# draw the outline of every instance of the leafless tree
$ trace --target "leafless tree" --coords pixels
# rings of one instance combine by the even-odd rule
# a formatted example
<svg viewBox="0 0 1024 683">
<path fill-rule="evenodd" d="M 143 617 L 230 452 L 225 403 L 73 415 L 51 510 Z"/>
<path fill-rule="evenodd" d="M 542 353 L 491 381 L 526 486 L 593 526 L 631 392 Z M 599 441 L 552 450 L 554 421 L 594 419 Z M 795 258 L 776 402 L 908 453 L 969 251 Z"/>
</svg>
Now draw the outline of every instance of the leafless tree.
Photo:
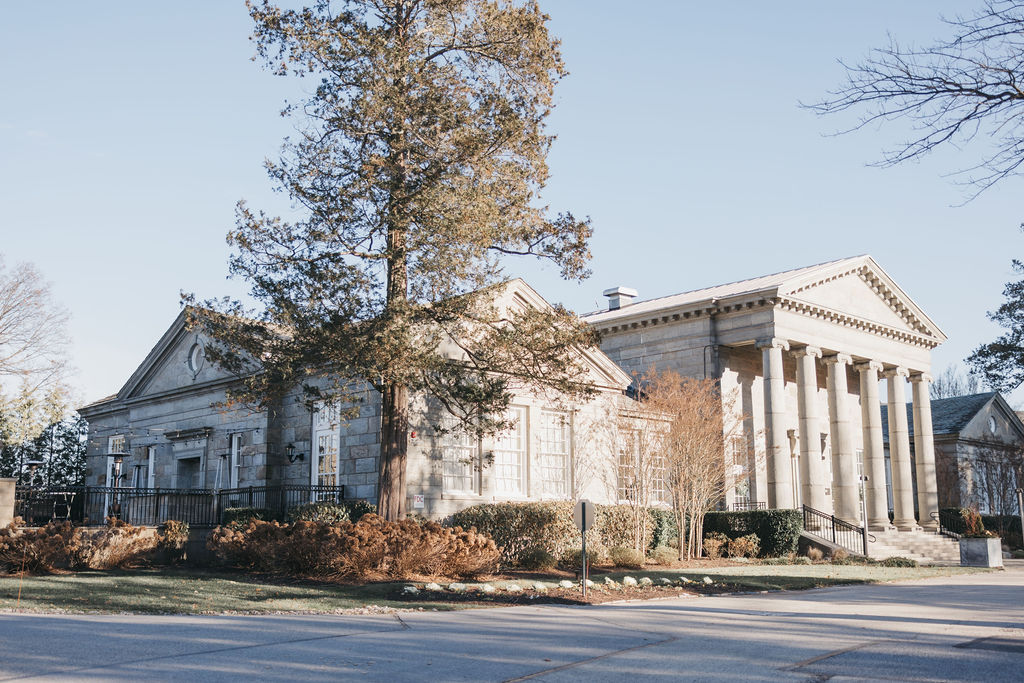
<svg viewBox="0 0 1024 683">
<path fill-rule="evenodd" d="M 959 366 L 951 363 L 943 372 L 936 376 L 930 388 L 930 396 L 932 400 L 963 396 L 979 393 L 983 391 L 983 385 L 977 375 L 962 372 Z"/>
<path fill-rule="evenodd" d="M 941 146 L 960 147 L 977 139 L 994 143 L 994 150 L 982 154 L 977 162 L 957 172 L 972 189 L 969 200 L 1006 177 L 1019 174 L 1024 158 L 1024 3 L 1017 0 L 985 0 L 973 14 L 944 19 L 954 36 L 924 48 L 902 46 L 892 37 L 887 47 L 874 49 L 863 63 L 847 66 L 847 82 L 823 101 L 807 106 L 822 115 L 851 110 L 862 114 L 852 131 L 887 120 L 910 119 L 913 131 L 906 141 L 884 152 L 877 166 L 892 166 L 924 155 Z"/>
<path fill-rule="evenodd" d="M 8 269 L 0 256 L 0 394 L 9 393 L 12 384 L 18 385 L 18 391 L 26 390 L 29 394 L 48 389 L 60 381 L 67 368 L 66 351 L 67 340 L 66 327 L 68 315 L 65 309 L 53 300 L 49 285 L 35 267 L 25 262 Z"/>
<path fill-rule="evenodd" d="M 727 453 L 727 446 L 747 443 L 739 437 L 742 427 L 742 417 L 736 414 L 734 399 L 722 395 L 718 383 L 710 379 L 687 378 L 670 371 L 648 374 L 643 380 L 643 401 L 651 419 L 665 427 L 660 443 L 664 466 L 665 480 L 680 533 L 679 559 L 699 557 L 702 551 L 703 522 L 705 514 L 720 503 L 730 482 L 747 472 L 742 463 L 750 463 L 749 453 Z"/>
<path fill-rule="evenodd" d="M 961 483 L 961 490 L 966 493 L 968 499 L 961 503 L 966 507 L 975 507 L 995 515 L 1012 515 L 1017 513 L 1016 489 L 1024 480 L 1024 448 L 999 442 L 990 442 L 978 447 L 969 455 L 960 460 L 958 469 Z"/>
<path fill-rule="evenodd" d="M 632 513 L 632 539 L 636 550 L 645 552 L 648 545 L 648 509 L 655 505 L 669 502 L 666 487 L 666 439 L 670 430 L 669 420 L 654 412 L 642 412 L 634 409 L 621 412 L 617 421 L 616 463 L 614 497 L 629 506 Z"/>
</svg>

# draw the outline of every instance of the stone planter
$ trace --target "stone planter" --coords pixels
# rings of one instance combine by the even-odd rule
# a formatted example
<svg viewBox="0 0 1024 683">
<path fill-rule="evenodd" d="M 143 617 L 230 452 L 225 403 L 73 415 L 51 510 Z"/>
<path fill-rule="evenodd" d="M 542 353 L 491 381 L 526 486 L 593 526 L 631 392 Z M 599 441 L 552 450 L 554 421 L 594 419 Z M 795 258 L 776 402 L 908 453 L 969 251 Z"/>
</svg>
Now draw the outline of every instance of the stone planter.
<svg viewBox="0 0 1024 683">
<path fill-rule="evenodd" d="M 962 537 L 959 542 L 960 548 L 960 566 L 987 567 L 1003 567 L 1001 539 L 997 537 L 985 538 L 974 538 Z"/>
</svg>

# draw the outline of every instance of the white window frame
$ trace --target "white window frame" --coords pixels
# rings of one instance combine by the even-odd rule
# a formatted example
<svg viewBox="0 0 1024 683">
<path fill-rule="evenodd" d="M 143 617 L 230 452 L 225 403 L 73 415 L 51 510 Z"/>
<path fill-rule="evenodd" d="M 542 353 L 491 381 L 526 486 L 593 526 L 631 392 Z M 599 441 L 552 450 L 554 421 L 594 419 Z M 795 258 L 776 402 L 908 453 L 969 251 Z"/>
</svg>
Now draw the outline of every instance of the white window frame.
<svg viewBox="0 0 1024 683">
<path fill-rule="evenodd" d="M 229 451 L 228 484 L 227 488 L 234 489 L 239 487 L 239 472 L 242 442 L 243 437 L 242 433 L 233 433 L 229 435 Z"/>
<path fill-rule="evenodd" d="M 494 443 L 494 485 L 496 494 L 511 497 L 521 497 L 526 495 L 527 485 L 529 430 L 529 410 L 527 406 L 511 406 L 506 414 L 506 418 L 515 423 L 513 427 L 495 436 Z"/>
<path fill-rule="evenodd" d="M 571 474 L 573 433 L 571 416 L 568 412 L 542 409 L 540 417 L 540 430 L 535 466 L 537 473 L 537 487 L 541 498 L 554 499 L 567 499 L 571 496 L 572 488 Z"/>
<path fill-rule="evenodd" d="M 477 474 L 480 452 L 480 443 L 477 435 L 463 426 L 454 417 L 444 421 L 443 427 L 446 431 L 440 435 L 439 443 L 442 454 L 442 490 L 445 494 L 468 495 L 478 495 L 478 479 Z"/>
<path fill-rule="evenodd" d="M 316 405 L 312 417 L 312 426 L 310 446 L 310 482 L 312 486 L 338 486 L 341 478 L 340 453 L 340 406 L 336 403 L 321 402 Z M 329 462 L 333 450 L 333 470 L 328 470 L 323 466 Z M 321 445 L 325 450 L 326 458 L 321 458 Z M 313 493 L 312 498 L 317 499 L 318 495 Z"/>
<path fill-rule="evenodd" d="M 156 472 L 155 463 L 157 448 L 156 446 L 149 446 L 147 449 L 147 462 L 146 485 L 147 488 L 155 488 L 155 476 Z"/>
</svg>

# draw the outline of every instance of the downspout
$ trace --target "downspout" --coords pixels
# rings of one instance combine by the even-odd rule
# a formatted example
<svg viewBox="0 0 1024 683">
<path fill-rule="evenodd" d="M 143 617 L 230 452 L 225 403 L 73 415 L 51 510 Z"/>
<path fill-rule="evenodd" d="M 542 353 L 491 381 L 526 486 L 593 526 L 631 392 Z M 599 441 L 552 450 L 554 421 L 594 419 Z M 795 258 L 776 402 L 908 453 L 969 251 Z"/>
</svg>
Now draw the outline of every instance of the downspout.
<svg viewBox="0 0 1024 683">
<path fill-rule="evenodd" d="M 709 343 L 703 347 L 704 379 L 709 378 L 708 371 L 708 349 L 711 349 L 712 359 L 712 377 L 718 381 L 721 377 L 721 370 L 719 366 L 718 350 L 719 348 L 717 330 L 717 310 L 718 298 L 712 298 L 711 303 L 711 311 L 709 314 Z"/>
</svg>

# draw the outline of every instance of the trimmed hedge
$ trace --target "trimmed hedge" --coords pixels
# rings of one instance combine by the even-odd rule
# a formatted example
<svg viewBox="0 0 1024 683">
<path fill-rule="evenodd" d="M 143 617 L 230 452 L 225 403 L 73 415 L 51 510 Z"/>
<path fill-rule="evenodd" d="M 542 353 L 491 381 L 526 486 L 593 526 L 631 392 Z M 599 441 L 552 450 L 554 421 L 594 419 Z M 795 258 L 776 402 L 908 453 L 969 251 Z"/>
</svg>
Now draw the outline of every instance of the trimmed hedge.
<svg viewBox="0 0 1024 683">
<path fill-rule="evenodd" d="M 760 541 L 760 554 L 764 557 L 772 557 L 785 556 L 796 552 L 800 533 L 803 527 L 801 510 L 792 509 L 770 509 L 729 512 L 709 512 L 704 517 L 704 536 L 714 533 L 719 533 L 733 539 L 752 534 L 756 535 Z"/>
<path fill-rule="evenodd" d="M 501 502 L 475 505 L 452 514 L 446 521 L 446 525 L 474 528 L 492 538 L 501 550 L 503 564 L 518 565 L 530 554 L 541 548 L 557 558 L 566 558 L 570 553 L 579 551 L 580 533 L 573 523 L 574 502 L 569 501 L 523 503 Z M 607 554 L 607 548 L 632 545 L 632 509 L 626 505 L 596 505 L 594 527 L 587 532 L 588 556 L 592 551 L 598 558 Z M 667 532 L 657 530 L 667 527 L 666 523 L 656 521 L 656 515 L 648 514 L 646 518 L 648 541 L 658 544 Z"/>
</svg>

